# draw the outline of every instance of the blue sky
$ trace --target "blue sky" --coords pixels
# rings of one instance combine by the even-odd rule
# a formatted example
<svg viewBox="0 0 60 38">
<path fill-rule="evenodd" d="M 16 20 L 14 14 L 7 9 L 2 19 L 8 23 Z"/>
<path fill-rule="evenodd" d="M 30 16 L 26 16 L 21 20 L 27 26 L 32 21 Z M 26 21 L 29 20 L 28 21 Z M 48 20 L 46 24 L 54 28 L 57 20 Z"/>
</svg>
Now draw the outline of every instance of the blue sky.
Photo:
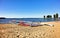
<svg viewBox="0 0 60 38">
<path fill-rule="evenodd" d="M 52 15 L 56 13 L 58 13 L 60 16 L 60 0 L 0 0 L 0 17 L 14 18 L 41 18 L 45 15 Z"/>
</svg>

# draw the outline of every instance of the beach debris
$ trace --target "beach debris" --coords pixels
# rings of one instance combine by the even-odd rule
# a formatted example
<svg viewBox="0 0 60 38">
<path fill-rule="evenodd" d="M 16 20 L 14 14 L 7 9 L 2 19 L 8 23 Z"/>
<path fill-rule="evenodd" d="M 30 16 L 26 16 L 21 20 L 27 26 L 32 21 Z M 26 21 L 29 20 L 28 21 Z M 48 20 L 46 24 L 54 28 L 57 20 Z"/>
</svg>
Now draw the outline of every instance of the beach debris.
<svg viewBox="0 0 60 38">
<path fill-rule="evenodd" d="M 21 22 L 17 25 L 28 26 L 34 27 L 39 26 L 43 26 L 43 25 L 37 22 L 38 23 L 26 21 L 19 21 Z"/>
<path fill-rule="evenodd" d="M 17 25 L 28 26 L 30 26 L 30 24 L 26 22 L 22 21 L 19 21 L 21 22 Z"/>
<path fill-rule="evenodd" d="M 17 37 L 19 38 L 19 34 L 17 34 Z"/>
<path fill-rule="evenodd" d="M 55 25 L 50 24 L 47 25 L 55 27 L 53 26 Z"/>
<path fill-rule="evenodd" d="M 53 26 L 54 28 L 54 25 L 53 24 L 41 23 L 41 24 L 49 26 Z"/>
</svg>

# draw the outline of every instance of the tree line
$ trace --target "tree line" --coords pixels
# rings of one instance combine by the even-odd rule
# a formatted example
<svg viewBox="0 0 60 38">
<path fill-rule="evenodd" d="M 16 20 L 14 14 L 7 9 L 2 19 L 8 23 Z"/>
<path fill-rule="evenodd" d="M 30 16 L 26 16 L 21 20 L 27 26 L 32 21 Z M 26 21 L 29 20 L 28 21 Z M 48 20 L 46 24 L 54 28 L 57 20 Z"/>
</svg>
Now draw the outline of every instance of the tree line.
<svg viewBox="0 0 60 38">
<path fill-rule="evenodd" d="M 58 20 L 59 16 L 58 18 L 58 13 L 57 13 L 53 15 L 54 20 Z M 49 15 L 45 16 L 44 14 L 44 19 L 46 18 L 49 19 L 47 18 L 52 18 L 52 15 Z"/>
</svg>

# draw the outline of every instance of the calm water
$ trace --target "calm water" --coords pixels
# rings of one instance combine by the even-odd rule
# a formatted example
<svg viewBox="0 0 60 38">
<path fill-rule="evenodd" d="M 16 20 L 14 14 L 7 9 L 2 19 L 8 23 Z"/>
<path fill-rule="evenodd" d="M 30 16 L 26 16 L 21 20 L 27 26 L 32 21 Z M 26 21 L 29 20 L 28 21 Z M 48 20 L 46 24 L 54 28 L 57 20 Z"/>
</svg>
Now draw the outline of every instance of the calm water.
<svg viewBox="0 0 60 38">
<path fill-rule="evenodd" d="M 37 22 L 47 22 L 54 21 L 54 19 L 50 19 L 38 18 L 8 18 L 4 19 L 0 19 L 0 23 L 9 23 L 9 21 L 16 20 L 18 22 L 22 20 L 22 21 L 26 21 Z"/>
</svg>

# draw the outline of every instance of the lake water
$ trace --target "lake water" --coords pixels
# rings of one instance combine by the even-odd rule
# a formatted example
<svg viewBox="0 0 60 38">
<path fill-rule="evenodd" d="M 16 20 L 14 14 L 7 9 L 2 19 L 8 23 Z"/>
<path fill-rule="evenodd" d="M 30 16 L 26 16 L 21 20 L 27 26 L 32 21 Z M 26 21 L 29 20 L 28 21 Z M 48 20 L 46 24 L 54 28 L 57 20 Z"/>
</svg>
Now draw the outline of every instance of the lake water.
<svg viewBox="0 0 60 38">
<path fill-rule="evenodd" d="M 5 19 L 0 19 L 0 23 L 9 23 L 9 21 L 16 20 L 17 22 L 21 21 L 25 21 L 36 22 L 47 22 L 54 21 L 53 17 L 52 19 L 48 19 L 40 18 L 7 18 Z"/>
</svg>

